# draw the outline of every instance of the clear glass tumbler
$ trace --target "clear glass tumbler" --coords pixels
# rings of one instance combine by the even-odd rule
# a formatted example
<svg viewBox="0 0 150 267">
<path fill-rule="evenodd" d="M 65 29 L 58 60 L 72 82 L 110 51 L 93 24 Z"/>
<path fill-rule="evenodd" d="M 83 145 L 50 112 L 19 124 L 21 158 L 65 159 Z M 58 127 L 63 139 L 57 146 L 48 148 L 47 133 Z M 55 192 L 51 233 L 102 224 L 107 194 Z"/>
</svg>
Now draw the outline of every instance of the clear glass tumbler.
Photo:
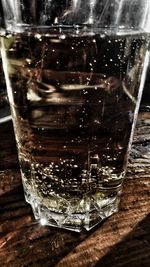
<svg viewBox="0 0 150 267">
<path fill-rule="evenodd" d="M 128 155 L 131 147 L 132 137 L 144 83 L 148 59 L 148 53 L 150 10 L 150 0 L 144 0 L 52 0 L 36 0 L 32 1 L 22 0 L 13 1 L 9 0 L 2 0 L 6 29 L 6 34 L 2 41 L 2 56 L 7 86 L 19 156 L 22 178 L 26 201 L 31 204 L 35 218 L 40 220 L 42 224 L 50 225 L 81 232 L 82 228 L 89 230 L 102 220 L 117 211 L 121 192 L 122 184 L 126 171 Z"/>
</svg>

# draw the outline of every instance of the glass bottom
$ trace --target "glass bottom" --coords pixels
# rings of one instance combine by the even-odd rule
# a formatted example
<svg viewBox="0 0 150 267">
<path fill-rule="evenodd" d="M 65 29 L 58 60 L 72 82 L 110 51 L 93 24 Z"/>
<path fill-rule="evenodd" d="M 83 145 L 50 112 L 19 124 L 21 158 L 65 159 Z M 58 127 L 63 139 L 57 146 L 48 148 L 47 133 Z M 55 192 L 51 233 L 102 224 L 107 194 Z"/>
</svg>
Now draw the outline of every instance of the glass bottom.
<svg viewBox="0 0 150 267">
<path fill-rule="evenodd" d="M 73 207 L 69 211 L 65 211 L 63 212 L 59 210 L 52 210 L 44 205 L 44 204 L 39 202 L 33 195 L 29 194 L 25 194 L 26 201 L 32 206 L 33 213 L 36 220 L 39 220 L 40 225 L 47 225 L 59 228 L 61 228 L 73 231 L 80 232 L 84 229 L 88 231 L 90 230 L 102 221 L 110 216 L 114 213 L 118 211 L 118 207 L 120 199 L 120 195 L 121 191 L 120 187 L 114 189 L 114 193 L 113 197 L 110 196 L 109 198 L 105 199 L 101 199 L 97 200 L 97 203 L 93 205 L 93 197 L 86 197 L 86 209 L 81 211 L 78 210 Z M 83 199 L 81 199 L 80 202 L 83 202 Z"/>
</svg>

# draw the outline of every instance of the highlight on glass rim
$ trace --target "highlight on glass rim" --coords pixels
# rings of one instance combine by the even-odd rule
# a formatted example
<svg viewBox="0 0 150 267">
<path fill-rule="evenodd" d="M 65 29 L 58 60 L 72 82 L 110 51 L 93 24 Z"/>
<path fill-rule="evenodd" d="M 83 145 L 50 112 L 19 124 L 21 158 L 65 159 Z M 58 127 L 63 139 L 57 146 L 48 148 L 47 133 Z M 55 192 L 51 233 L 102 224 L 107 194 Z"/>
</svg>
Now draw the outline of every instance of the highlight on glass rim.
<svg viewBox="0 0 150 267">
<path fill-rule="evenodd" d="M 123 181 L 126 173 L 128 158 L 131 147 L 133 135 L 147 69 L 149 55 L 148 48 L 149 42 L 150 2 L 142 0 L 103 0 L 37 1 L 20 1 L 2 0 L 6 31 L 5 35 L 1 41 L 1 50 L 7 88 L 17 145 L 22 179 L 26 201 L 31 204 L 35 218 L 44 224 L 80 232 L 83 228 L 89 230 L 118 210 Z"/>
</svg>

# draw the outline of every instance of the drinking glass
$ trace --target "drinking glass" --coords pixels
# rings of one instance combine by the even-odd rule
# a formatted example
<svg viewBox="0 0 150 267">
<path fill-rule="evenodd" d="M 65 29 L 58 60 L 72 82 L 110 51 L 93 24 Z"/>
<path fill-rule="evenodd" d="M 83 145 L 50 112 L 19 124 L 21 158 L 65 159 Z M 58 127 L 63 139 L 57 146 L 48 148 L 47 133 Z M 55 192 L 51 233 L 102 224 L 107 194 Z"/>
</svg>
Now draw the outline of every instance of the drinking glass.
<svg viewBox="0 0 150 267">
<path fill-rule="evenodd" d="M 150 0 L 59 0 L 14 0 L 2 0 L 5 20 L 6 34 L 2 41 L 2 56 L 17 145 L 21 171 L 26 201 L 31 204 L 35 218 L 44 224 L 77 231 L 84 229 L 89 230 L 106 218 L 118 210 L 123 180 L 126 172 L 128 155 L 130 151 L 134 128 L 143 88 L 148 60 L 148 52 L 150 12 Z"/>
</svg>

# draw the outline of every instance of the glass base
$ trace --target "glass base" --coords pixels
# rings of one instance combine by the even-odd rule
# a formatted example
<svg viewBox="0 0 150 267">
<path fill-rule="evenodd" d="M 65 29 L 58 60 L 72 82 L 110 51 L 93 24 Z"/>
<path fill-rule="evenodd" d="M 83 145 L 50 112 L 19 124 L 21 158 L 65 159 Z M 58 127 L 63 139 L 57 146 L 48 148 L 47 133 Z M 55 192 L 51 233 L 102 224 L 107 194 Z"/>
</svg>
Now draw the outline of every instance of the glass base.
<svg viewBox="0 0 150 267">
<path fill-rule="evenodd" d="M 47 225 L 59 228 L 61 228 L 73 231 L 79 232 L 85 229 L 88 231 L 90 230 L 102 221 L 114 213 L 118 211 L 118 207 L 120 198 L 120 190 L 116 190 L 119 192 L 113 198 L 102 200 L 97 205 L 93 205 L 92 202 L 92 198 L 87 198 L 91 200 L 88 204 L 89 208 L 85 210 L 85 212 L 81 211 L 79 212 L 75 212 L 75 210 L 72 212 L 58 212 L 51 210 L 44 205 L 38 202 L 33 196 L 29 195 L 29 194 L 25 196 L 26 200 L 32 207 L 35 219 L 39 220 L 40 224 L 43 225 Z"/>
</svg>

